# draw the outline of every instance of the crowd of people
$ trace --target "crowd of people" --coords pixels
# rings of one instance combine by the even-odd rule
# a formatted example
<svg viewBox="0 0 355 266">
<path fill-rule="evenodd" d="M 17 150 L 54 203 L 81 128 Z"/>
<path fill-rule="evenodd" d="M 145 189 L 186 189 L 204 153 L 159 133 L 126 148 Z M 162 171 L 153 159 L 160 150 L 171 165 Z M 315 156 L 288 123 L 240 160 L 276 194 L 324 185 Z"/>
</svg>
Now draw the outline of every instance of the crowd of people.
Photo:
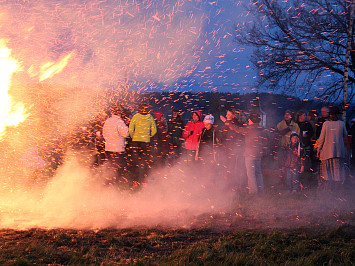
<svg viewBox="0 0 355 266">
<path fill-rule="evenodd" d="M 208 176 L 214 176 L 216 180 L 222 179 L 234 189 L 244 191 L 250 194 L 263 194 L 265 191 L 263 171 L 271 161 L 279 170 L 280 183 L 284 184 L 284 188 L 292 193 L 304 189 L 301 176 L 306 174 L 314 179 L 317 187 L 331 191 L 338 191 L 347 179 L 351 178 L 350 166 L 355 165 L 355 142 L 348 137 L 355 134 L 355 123 L 347 129 L 345 123 L 339 119 L 341 113 L 337 107 L 322 107 L 320 116 L 314 111 L 298 111 L 295 116 L 290 110 L 284 111 L 284 118 L 274 128 L 266 129 L 262 127 L 262 115 L 258 112 L 252 112 L 247 115 L 233 109 L 227 110 L 225 114 L 217 117 L 210 113 L 203 115 L 201 111 L 192 111 L 190 120 L 185 124 L 178 110 L 174 109 L 166 118 L 163 112 L 151 112 L 147 103 L 141 103 L 134 115 L 121 105 L 116 105 L 109 113 L 102 117 L 90 128 L 84 127 L 75 146 L 85 147 L 92 151 L 95 166 L 106 165 L 110 173 L 107 178 L 107 183 L 130 189 L 139 188 L 144 185 L 151 170 L 161 167 L 169 167 L 179 164 L 190 169 L 201 179 Z"/>
</svg>

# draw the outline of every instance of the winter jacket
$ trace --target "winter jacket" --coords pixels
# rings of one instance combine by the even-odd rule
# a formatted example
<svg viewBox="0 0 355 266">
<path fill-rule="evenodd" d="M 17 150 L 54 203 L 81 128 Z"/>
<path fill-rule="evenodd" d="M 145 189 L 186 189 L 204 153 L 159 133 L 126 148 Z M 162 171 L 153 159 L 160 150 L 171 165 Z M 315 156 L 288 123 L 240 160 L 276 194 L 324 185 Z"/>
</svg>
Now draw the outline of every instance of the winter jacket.
<svg viewBox="0 0 355 266">
<path fill-rule="evenodd" d="M 311 146 L 312 142 L 312 136 L 314 135 L 314 131 L 311 123 L 307 121 L 303 121 L 305 122 L 299 122 L 297 123 L 300 129 L 300 137 L 301 143 L 303 147 L 307 147 Z"/>
<path fill-rule="evenodd" d="M 247 157 L 261 158 L 266 153 L 268 145 L 267 142 L 267 135 L 265 129 L 257 124 L 253 124 L 246 127 L 234 127 L 234 130 L 239 133 L 243 135 L 245 139 L 244 156 Z"/>
<path fill-rule="evenodd" d="M 168 124 L 169 132 L 171 136 L 171 140 L 174 145 L 180 145 L 182 136 L 183 128 L 183 122 L 180 116 L 179 115 L 175 118 L 173 117 L 169 119 Z"/>
<path fill-rule="evenodd" d="M 345 123 L 342 121 L 327 121 L 323 123 L 322 131 L 319 138 L 318 145 L 318 150 L 320 153 L 320 160 L 325 160 L 333 158 L 345 158 L 346 154 L 346 149 L 344 143 L 344 138 L 347 138 L 347 133 Z"/>
<path fill-rule="evenodd" d="M 282 162 L 282 164 L 281 165 L 286 168 L 296 169 L 299 171 L 302 165 L 303 160 L 301 158 L 303 151 L 303 149 L 302 148 L 300 152 L 298 145 L 296 146 L 288 145 L 288 146 L 284 148 L 283 154 L 283 158 L 281 158 Z"/>
<path fill-rule="evenodd" d="M 194 112 L 199 116 L 199 120 L 195 122 L 191 120 L 187 123 L 183 132 L 183 137 L 186 139 L 185 144 L 185 148 L 188 150 L 196 150 L 198 145 L 199 138 L 203 128 L 204 128 L 204 125 L 202 121 L 202 113 L 198 111 Z M 189 134 L 190 131 L 190 136 Z"/>
<path fill-rule="evenodd" d="M 162 112 L 154 112 L 154 114 L 156 118 L 156 123 L 158 135 L 159 135 L 158 138 L 161 137 L 162 133 L 164 136 L 168 131 L 168 125 L 164 117 L 162 120 L 163 114 Z"/>
<path fill-rule="evenodd" d="M 128 129 L 127 125 L 124 122 L 120 117 L 121 116 L 113 115 L 105 121 L 103 128 L 103 136 L 105 140 L 105 151 L 116 152 L 124 152 L 125 150 L 125 139 L 129 136 Z"/>
<path fill-rule="evenodd" d="M 295 132 L 299 135 L 300 134 L 300 130 L 298 124 L 291 120 L 289 124 L 284 120 L 281 121 L 281 122 L 277 124 L 277 129 L 279 133 L 281 136 L 279 143 L 280 146 L 282 147 L 286 147 L 290 142 L 290 138 L 291 132 Z M 292 127 L 292 129 L 289 128 L 289 125 L 293 126 Z"/>
<path fill-rule="evenodd" d="M 324 122 L 327 121 L 328 117 L 320 117 L 317 119 L 316 128 L 316 138 L 317 140 L 320 136 Z"/>
<path fill-rule="evenodd" d="M 239 153 L 239 151 L 243 150 L 244 144 L 244 136 L 240 133 L 233 129 L 243 128 L 243 124 L 239 122 L 235 117 L 234 119 L 230 120 L 226 120 L 220 130 L 220 138 L 223 149 L 229 154 L 235 154 Z"/>
<path fill-rule="evenodd" d="M 142 114 L 138 113 L 133 116 L 133 117 L 129 125 L 129 133 L 132 138 L 132 141 L 146 142 L 150 142 L 150 138 L 154 136 L 157 132 L 157 129 L 156 124 L 152 115 L 148 113 L 149 114 Z"/>
<path fill-rule="evenodd" d="M 208 130 L 209 129 L 203 128 L 203 129 L 200 136 L 198 146 L 198 152 L 196 157 L 206 157 L 206 158 L 210 157 L 210 159 L 216 160 L 216 155 L 215 157 L 218 141 L 219 143 L 218 136 L 218 132 L 213 126 L 212 128 Z"/>
</svg>

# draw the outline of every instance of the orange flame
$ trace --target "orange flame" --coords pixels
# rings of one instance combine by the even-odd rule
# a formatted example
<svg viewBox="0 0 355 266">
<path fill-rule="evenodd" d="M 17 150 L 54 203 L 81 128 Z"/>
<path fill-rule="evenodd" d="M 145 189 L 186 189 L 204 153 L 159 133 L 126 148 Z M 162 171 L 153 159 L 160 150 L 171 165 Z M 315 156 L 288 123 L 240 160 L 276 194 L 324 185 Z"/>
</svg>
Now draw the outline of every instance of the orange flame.
<svg viewBox="0 0 355 266">
<path fill-rule="evenodd" d="M 0 139 L 4 134 L 5 130 L 7 126 L 14 126 L 25 120 L 27 116 L 25 113 L 25 109 L 23 104 L 19 103 L 15 104 L 12 99 L 8 92 L 11 85 L 11 78 L 14 73 L 21 70 L 19 63 L 15 59 L 11 57 L 11 51 L 6 45 L 6 40 L 0 39 L 0 117 L 1 115 L 0 124 Z"/>
<path fill-rule="evenodd" d="M 69 61 L 72 56 L 73 56 L 74 52 L 71 52 L 60 60 L 59 61 L 58 63 L 53 62 L 49 62 L 43 65 L 40 70 L 40 77 L 39 81 L 43 81 L 54 76 L 55 75 L 59 73 L 65 68 Z"/>
</svg>

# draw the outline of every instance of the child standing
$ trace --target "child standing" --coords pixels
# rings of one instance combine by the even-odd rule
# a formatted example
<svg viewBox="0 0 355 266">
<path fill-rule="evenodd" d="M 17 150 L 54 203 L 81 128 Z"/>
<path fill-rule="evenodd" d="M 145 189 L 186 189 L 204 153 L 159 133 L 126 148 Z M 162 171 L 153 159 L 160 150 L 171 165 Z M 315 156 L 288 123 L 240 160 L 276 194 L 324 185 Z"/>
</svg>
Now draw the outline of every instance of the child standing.
<svg viewBox="0 0 355 266">
<path fill-rule="evenodd" d="M 206 115 L 203 121 L 204 127 L 199 138 L 199 140 L 196 153 L 196 160 L 201 160 L 203 164 L 207 164 L 207 165 L 212 162 L 215 163 L 216 161 L 216 148 L 218 140 L 216 132 L 216 130 L 213 125 L 214 123 L 214 117 L 211 115 Z"/>
<path fill-rule="evenodd" d="M 303 160 L 301 159 L 302 151 L 300 144 L 300 140 L 298 135 L 296 132 L 292 132 L 290 136 L 290 144 L 285 147 L 284 154 L 284 158 L 285 160 L 282 165 L 282 170 L 286 175 L 286 180 L 288 188 L 290 192 L 294 192 L 299 191 L 301 187 L 299 179 L 299 173 L 302 173 L 304 170 Z"/>
</svg>

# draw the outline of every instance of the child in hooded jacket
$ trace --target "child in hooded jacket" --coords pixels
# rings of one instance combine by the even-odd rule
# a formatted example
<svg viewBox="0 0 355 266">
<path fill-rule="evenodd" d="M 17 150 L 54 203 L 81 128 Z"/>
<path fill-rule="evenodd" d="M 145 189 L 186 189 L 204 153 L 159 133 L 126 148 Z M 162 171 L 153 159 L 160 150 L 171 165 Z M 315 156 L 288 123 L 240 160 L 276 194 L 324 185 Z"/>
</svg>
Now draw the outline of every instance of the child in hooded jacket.
<svg viewBox="0 0 355 266">
<path fill-rule="evenodd" d="M 299 176 L 304 170 L 304 166 L 302 158 L 303 150 L 301 147 L 300 142 L 299 136 L 296 132 L 292 132 L 290 136 L 290 143 L 284 148 L 283 157 L 284 161 L 282 163 L 282 171 L 285 172 L 287 185 L 290 192 L 295 192 L 300 190 L 301 186 Z"/>
<path fill-rule="evenodd" d="M 191 116 L 191 120 L 187 123 L 183 132 L 183 136 L 185 139 L 185 147 L 187 155 L 187 160 L 188 162 L 195 161 L 195 156 L 198 145 L 200 135 L 204 127 L 204 123 L 202 121 L 202 113 L 199 111 L 193 111 Z"/>
</svg>

